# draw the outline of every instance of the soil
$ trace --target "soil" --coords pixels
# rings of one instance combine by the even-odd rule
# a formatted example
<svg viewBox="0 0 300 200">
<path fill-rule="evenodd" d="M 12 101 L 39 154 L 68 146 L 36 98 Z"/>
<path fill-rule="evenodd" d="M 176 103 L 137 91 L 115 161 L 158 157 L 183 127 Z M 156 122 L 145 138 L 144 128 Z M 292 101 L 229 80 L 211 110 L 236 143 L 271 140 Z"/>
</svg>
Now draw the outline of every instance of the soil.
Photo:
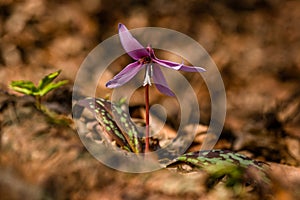
<svg viewBox="0 0 300 200">
<path fill-rule="evenodd" d="M 30 0 L 13 1 L 9 0 L 0 0 L 0 90 L 0 199 L 239 199 L 259 199 L 264 192 L 266 199 L 300 199 L 300 175 L 300 55 L 300 2 L 296 0 L 282 0 L 270 1 L 266 0 L 228 1 L 193 1 L 177 0 L 173 1 L 97 0 L 62 1 Z M 14 80 L 30 80 L 37 84 L 45 75 L 60 69 L 62 72 L 58 79 L 68 79 L 69 83 L 44 97 L 43 102 L 47 107 L 70 120 L 72 119 L 72 87 L 81 64 L 90 51 L 101 42 L 117 33 L 120 21 L 130 29 L 149 26 L 169 28 L 186 34 L 202 45 L 210 55 L 218 67 L 225 85 L 227 100 L 227 113 L 222 135 L 215 148 L 233 150 L 269 164 L 271 181 L 268 189 L 260 191 L 244 191 L 237 197 L 221 183 L 211 190 L 206 189 L 204 173 L 180 174 L 166 169 L 144 174 L 136 174 L 124 173 L 107 167 L 91 156 L 82 143 L 72 122 L 67 125 L 54 123 L 34 106 L 34 98 L 17 93 L 8 87 L 9 83 Z M 184 73 L 196 92 L 201 110 L 201 118 L 199 130 L 203 131 L 210 121 L 210 97 L 206 88 L 197 75 Z M 108 97 L 112 91 L 103 84 L 130 62 L 128 55 L 114 62 L 100 82 L 96 92 L 98 97 Z M 168 106 L 169 112 L 177 113 L 174 102 L 153 89 L 151 93 L 151 104 L 160 104 Z M 140 118 L 144 113 L 142 91 L 137 91 L 130 103 L 132 115 Z M 168 118 L 166 133 L 172 135 L 178 126 L 178 116 L 170 114 Z M 190 150 L 199 150 L 203 140 L 200 133 Z"/>
</svg>

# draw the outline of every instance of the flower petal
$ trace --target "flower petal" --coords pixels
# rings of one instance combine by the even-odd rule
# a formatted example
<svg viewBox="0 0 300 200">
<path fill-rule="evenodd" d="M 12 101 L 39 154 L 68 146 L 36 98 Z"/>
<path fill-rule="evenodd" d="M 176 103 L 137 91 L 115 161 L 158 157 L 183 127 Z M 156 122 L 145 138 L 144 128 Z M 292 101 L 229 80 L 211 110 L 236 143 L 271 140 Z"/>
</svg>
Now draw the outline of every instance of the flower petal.
<svg viewBox="0 0 300 200">
<path fill-rule="evenodd" d="M 119 35 L 121 42 L 122 45 L 127 54 L 134 59 L 137 60 L 144 57 L 149 56 L 149 54 L 145 48 L 133 37 L 126 27 L 126 26 L 120 23 L 119 26 Z"/>
<path fill-rule="evenodd" d="M 149 45 L 147 48 L 148 52 L 149 50 L 150 56 L 153 62 L 155 62 L 160 65 L 165 67 L 177 70 L 181 68 L 180 67 L 183 65 L 175 62 L 164 60 L 159 59 L 155 56 L 154 51 Z"/>
<path fill-rule="evenodd" d="M 184 64 L 180 64 L 175 62 L 164 60 L 157 59 L 153 59 L 153 61 L 160 65 L 164 67 L 170 68 L 175 70 L 179 70 L 183 65 Z"/>
<path fill-rule="evenodd" d="M 111 88 L 115 88 L 123 85 L 133 78 L 144 66 L 139 63 L 139 60 L 128 65 L 120 72 L 109 81 L 106 83 L 106 87 Z"/>
<path fill-rule="evenodd" d="M 162 66 L 176 70 L 179 70 L 189 72 L 204 72 L 207 71 L 203 68 L 202 67 L 190 66 L 185 65 L 170 61 L 165 60 L 155 59 L 156 60 L 152 60 Z"/>
<path fill-rule="evenodd" d="M 180 69 L 178 70 L 189 72 L 204 72 L 207 70 L 201 67 L 191 66 L 182 65 Z"/>
<path fill-rule="evenodd" d="M 175 95 L 169 88 L 166 81 L 164 76 L 163 73 L 158 65 L 156 65 L 155 67 L 154 65 L 153 72 L 153 78 L 155 85 L 160 92 L 169 96 L 175 96 Z"/>
<path fill-rule="evenodd" d="M 154 53 L 154 51 L 149 45 L 147 48 L 149 52 L 153 62 L 155 62 L 162 66 L 173 69 L 178 70 L 180 70 L 188 72 L 203 72 L 207 71 L 205 69 L 201 67 L 190 66 L 184 65 L 182 62 L 181 64 L 179 63 L 166 60 L 162 60 L 157 58 Z"/>
</svg>

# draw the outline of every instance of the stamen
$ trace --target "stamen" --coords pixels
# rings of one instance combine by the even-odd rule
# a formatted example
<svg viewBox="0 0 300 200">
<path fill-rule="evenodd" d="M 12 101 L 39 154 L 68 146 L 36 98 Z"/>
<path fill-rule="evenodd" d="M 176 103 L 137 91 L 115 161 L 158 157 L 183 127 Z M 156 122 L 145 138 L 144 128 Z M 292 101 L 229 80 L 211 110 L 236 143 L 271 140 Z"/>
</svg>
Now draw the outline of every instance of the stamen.
<svg viewBox="0 0 300 200">
<path fill-rule="evenodd" d="M 145 74 L 143 86 L 147 85 L 148 83 L 151 87 L 152 83 L 151 85 L 151 79 L 153 75 L 153 68 L 152 64 L 148 64 L 146 65 Z"/>
</svg>

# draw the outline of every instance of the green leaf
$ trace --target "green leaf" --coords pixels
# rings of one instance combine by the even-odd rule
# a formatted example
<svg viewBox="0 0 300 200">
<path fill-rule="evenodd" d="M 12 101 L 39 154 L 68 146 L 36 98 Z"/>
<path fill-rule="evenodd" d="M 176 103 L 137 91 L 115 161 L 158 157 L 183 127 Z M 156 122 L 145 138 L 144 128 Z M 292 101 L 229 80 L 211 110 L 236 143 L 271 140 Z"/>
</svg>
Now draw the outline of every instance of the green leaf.
<svg viewBox="0 0 300 200">
<path fill-rule="evenodd" d="M 197 169 L 203 170 L 209 174 L 209 177 L 207 181 L 208 185 L 214 184 L 219 181 L 224 177 L 227 177 L 225 182 L 227 186 L 237 186 L 247 182 L 255 182 L 265 184 L 269 182 L 269 180 L 267 176 L 264 162 L 254 160 L 246 156 L 227 150 L 213 150 L 209 151 L 200 151 L 183 154 L 176 159 L 170 165 L 175 163 L 182 162 Z M 256 173 L 256 175 L 253 174 Z"/>
<path fill-rule="evenodd" d="M 142 150 L 142 146 L 141 142 L 138 137 L 138 132 L 137 128 L 130 118 L 119 106 L 104 99 L 98 98 L 86 98 L 79 101 L 77 105 L 84 107 L 90 110 L 94 115 L 96 119 L 105 132 L 114 140 L 115 140 L 118 145 L 125 150 L 136 153 L 140 153 Z"/>
<path fill-rule="evenodd" d="M 124 134 L 124 135 L 130 146 L 133 152 L 138 153 L 142 152 L 141 151 L 141 146 L 140 142 L 138 138 L 138 134 L 139 134 L 138 130 L 133 121 L 131 120 L 130 115 L 128 115 L 125 111 L 124 112 L 120 106 L 113 103 L 112 104 L 112 110 L 113 120 L 117 123 L 121 130 L 123 130 Z"/>
<path fill-rule="evenodd" d="M 58 71 L 51 73 L 43 78 L 44 79 L 40 80 L 37 88 L 38 90 L 42 90 L 52 82 L 61 72 L 61 70 L 58 70 Z"/>
<path fill-rule="evenodd" d="M 213 150 L 209 151 L 200 151 L 188 153 L 181 156 L 176 159 L 178 161 L 182 161 L 190 164 L 200 168 L 204 168 L 211 169 L 206 167 L 211 166 L 212 166 L 216 169 L 217 169 L 230 166 L 238 166 L 243 168 L 247 168 L 251 166 L 252 166 L 258 169 L 263 169 L 262 166 L 263 166 L 263 162 L 257 161 L 250 158 L 241 154 L 236 153 L 228 150 Z"/>
<path fill-rule="evenodd" d="M 64 81 L 60 81 L 56 83 L 50 83 L 44 86 L 42 86 L 44 87 L 38 90 L 40 91 L 37 91 L 37 95 L 42 96 L 43 96 L 52 90 L 57 88 L 69 82 L 66 80 L 62 80 Z"/>
<path fill-rule="evenodd" d="M 30 81 L 26 81 L 20 80 L 22 81 L 12 81 L 9 86 L 14 90 L 21 93 L 28 95 L 35 95 L 35 94 L 37 91 L 37 89 L 34 84 Z"/>
<path fill-rule="evenodd" d="M 116 102 L 114 102 L 116 106 L 120 107 L 124 105 L 125 103 L 126 105 L 126 102 L 127 98 L 123 97 L 121 98 Z"/>
</svg>

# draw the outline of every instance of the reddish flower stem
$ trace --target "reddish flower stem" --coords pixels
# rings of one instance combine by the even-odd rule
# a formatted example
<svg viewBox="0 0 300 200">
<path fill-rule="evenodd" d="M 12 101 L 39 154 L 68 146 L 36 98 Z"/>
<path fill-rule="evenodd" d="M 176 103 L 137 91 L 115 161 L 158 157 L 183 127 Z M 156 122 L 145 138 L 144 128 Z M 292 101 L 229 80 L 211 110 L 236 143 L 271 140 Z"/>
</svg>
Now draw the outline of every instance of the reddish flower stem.
<svg viewBox="0 0 300 200">
<path fill-rule="evenodd" d="M 149 84 L 146 84 L 145 87 L 145 101 L 146 117 L 146 126 L 145 141 L 145 153 L 149 152 L 149 130 L 150 132 L 149 127 Z"/>
</svg>

